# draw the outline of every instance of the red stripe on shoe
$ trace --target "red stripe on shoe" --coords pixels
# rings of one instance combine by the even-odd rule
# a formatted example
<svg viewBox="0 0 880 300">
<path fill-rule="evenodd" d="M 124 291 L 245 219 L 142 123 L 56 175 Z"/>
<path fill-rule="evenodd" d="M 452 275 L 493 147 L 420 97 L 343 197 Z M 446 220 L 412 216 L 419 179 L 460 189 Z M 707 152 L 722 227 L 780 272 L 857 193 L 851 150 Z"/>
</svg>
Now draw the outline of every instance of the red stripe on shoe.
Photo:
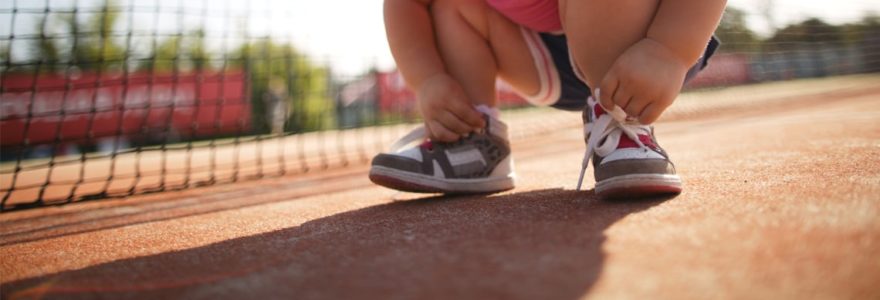
<svg viewBox="0 0 880 300">
<path fill-rule="evenodd" d="M 598 103 L 593 107 L 594 109 L 594 114 L 597 120 L 599 116 L 601 116 L 607 113 L 606 112 Z M 597 100 L 598 102 L 598 99 Z"/>
<path fill-rule="evenodd" d="M 621 135 L 621 137 L 618 144 L 617 149 L 630 148 L 639 148 L 640 146 L 634 141 L 625 135 Z M 658 147 L 648 135 L 638 135 L 639 140 L 646 146 L 653 149 L 657 149 Z"/>
<path fill-rule="evenodd" d="M 433 150 L 433 145 L 432 141 L 428 140 L 425 140 L 424 142 L 419 145 L 419 147 L 426 149 L 430 151 Z"/>
</svg>

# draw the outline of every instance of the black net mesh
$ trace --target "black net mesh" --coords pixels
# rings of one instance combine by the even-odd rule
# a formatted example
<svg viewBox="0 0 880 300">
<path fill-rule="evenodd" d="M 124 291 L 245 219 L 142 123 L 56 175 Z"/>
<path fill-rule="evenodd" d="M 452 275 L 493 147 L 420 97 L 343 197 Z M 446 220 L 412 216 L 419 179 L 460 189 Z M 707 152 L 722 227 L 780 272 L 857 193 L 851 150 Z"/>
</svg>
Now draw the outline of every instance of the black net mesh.
<svg viewBox="0 0 880 300">
<path fill-rule="evenodd" d="M 272 25 L 291 16 L 268 1 L 17 1 L 0 2 L 0 135 L 0 191 L 3 210 L 180 189 L 259 178 L 303 173 L 364 163 L 417 120 L 413 97 L 402 85 L 397 72 L 369 70 L 357 75 L 336 75 L 327 63 L 309 57 L 298 49 L 289 33 L 308 29 Z M 880 17 L 867 11 L 857 18 L 832 21 L 812 17 L 776 27 L 769 18 L 766 32 L 756 32 L 746 23 L 757 13 L 730 7 L 717 33 L 724 44 L 707 69 L 688 86 L 692 89 L 880 71 Z M 499 96 L 506 106 L 520 106 L 526 103 L 501 83 Z"/>
</svg>

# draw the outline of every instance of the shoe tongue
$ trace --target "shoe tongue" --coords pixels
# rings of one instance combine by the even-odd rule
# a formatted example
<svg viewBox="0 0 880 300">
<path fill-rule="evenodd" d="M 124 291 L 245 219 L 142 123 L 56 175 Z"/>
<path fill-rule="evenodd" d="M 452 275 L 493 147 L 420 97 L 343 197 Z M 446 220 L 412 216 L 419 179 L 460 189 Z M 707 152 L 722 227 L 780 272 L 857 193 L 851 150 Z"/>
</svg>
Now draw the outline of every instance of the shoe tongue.
<svg viewBox="0 0 880 300">
<path fill-rule="evenodd" d="M 627 121 L 627 114 L 619 106 L 615 106 L 611 112 L 606 111 L 598 102 L 593 106 L 594 113 L 597 119 L 603 115 L 608 114 L 613 118 L 618 121 L 622 123 Z"/>
<path fill-rule="evenodd" d="M 616 149 L 631 148 L 639 148 L 640 146 L 634 141 L 626 135 L 621 135 Z M 648 135 L 641 134 L 637 136 L 641 142 L 646 146 L 652 149 L 657 149 L 656 145 L 653 141 Z"/>
<path fill-rule="evenodd" d="M 597 103 L 595 104 L 593 108 L 595 117 L 597 118 L 607 113 L 602 107 L 602 106 Z"/>
<path fill-rule="evenodd" d="M 629 148 L 639 148 L 640 146 L 634 141 L 626 135 L 621 135 L 616 149 Z M 638 137 L 641 142 L 646 146 L 653 149 L 657 149 L 656 145 L 653 141 L 649 135 L 639 134 Z M 595 116 L 597 119 L 601 116 L 609 113 L 596 101 L 592 108 Z"/>
<path fill-rule="evenodd" d="M 433 150 L 433 144 L 431 140 L 426 139 L 426 140 L 419 145 L 420 148 L 423 148 L 429 150 Z"/>
</svg>

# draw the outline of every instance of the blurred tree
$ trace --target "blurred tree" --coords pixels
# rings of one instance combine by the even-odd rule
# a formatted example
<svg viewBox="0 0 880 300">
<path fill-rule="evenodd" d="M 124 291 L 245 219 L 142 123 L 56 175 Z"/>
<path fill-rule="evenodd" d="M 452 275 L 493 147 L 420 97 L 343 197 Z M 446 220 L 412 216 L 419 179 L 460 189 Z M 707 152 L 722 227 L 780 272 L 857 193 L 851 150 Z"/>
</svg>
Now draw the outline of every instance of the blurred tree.
<svg viewBox="0 0 880 300">
<path fill-rule="evenodd" d="M 844 43 L 848 45 L 856 45 L 871 37 L 874 34 L 880 31 L 880 16 L 874 13 L 867 13 L 858 23 L 851 23 L 840 25 Z"/>
<path fill-rule="evenodd" d="M 21 67 L 18 65 L 13 63 L 13 59 L 11 53 L 10 47 L 11 43 L 6 42 L 4 43 L 0 43 L 0 73 L 4 73 L 1 75 L 5 75 L 5 73 L 20 72 Z"/>
<path fill-rule="evenodd" d="M 106 0 L 99 11 L 88 19 L 83 24 L 78 20 L 76 13 L 65 16 L 63 20 L 67 23 L 69 34 L 73 39 L 70 52 L 72 55 L 71 62 L 83 70 L 102 70 L 114 67 L 121 67 L 124 59 L 125 48 L 121 46 L 113 35 L 115 25 L 119 18 L 119 7 L 114 0 Z"/>
<path fill-rule="evenodd" d="M 49 20 L 48 16 L 43 16 L 37 24 L 39 35 L 34 44 L 30 48 L 36 59 L 40 61 L 41 65 L 41 71 L 45 71 L 54 72 L 60 70 L 63 63 L 59 48 L 48 28 Z"/>
<path fill-rule="evenodd" d="M 743 52 L 748 53 L 757 51 L 760 45 L 760 41 L 756 34 L 749 28 L 746 19 L 747 15 L 745 11 L 739 9 L 731 6 L 727 6 L 715 34 L 721 40 L 723 45 L 719 50 L 725 52 Z"/>
<path fill-rule="evenodd" d="M 0 43 L 0 64 L 2 64 L 2 67 L 7 67 L 7 65 L 12 63 L 11 52 L 9 51 L 9 47 L 11 46 L 7 45 L 12 43 Z"/>
<path fill-rule="evenodd" d="M 848 42 L 853 43 L 860 48 L 863 56 L 862 58 L 864 65 L 864 71 L 869 72 L 880 72 L 880 16 L 874 13 L 868 13 L 854 29 L 847 28 L 845 29 Z"/>
<path fill-rule="evenodd" d="M 206 70 L 211 69 L 211 58 L 205 44 L 205 32 L 203 28 L 194 31 L 190 36 L 192 37 L 189 41 L 187 48 L 188 56 L 189 60 L 192 62 L 194 70 Z"/>
<path fill-rule="evenodd" d="M 249 74 L 253 114 L 253 127 L 259 133 L 268 133 L 271 127 L 269 121 L 273 112 L 268 111 L 265 103 L 260 99 L 265 99 L 268 93 L 283 94 L 287 103 L 280 106 L 288 110 L 285 131 L 301 132 L 331 128 L 335 125 L 334 102 L 329 98 L 328 91 L 329 87 L 328 72 L 326 68 L 313 65 L 306 57 L 298 52 L 291 45 L 274 43 L 269 37 L 243 45 L 233 53 L 233 58 L 229 63 L 229 67 L 245 69 Z M 283 89 L 287 92 L 278 93 L 272 90 Z"/>
<path fill-rule="evenodd" d="M 258 133 L 268 132 L 270 127 L 267 121 L 270 116 L 279 116 L 278 111 L 269 113 L 264 100 L 267 93 L 271 93 L 285 105 L 274 105 L 284 110 L 284 130 L 288 132 L 299 132 L 335 128 L 335 103 L 330 98 L 330 74 L 327 67 L 315 64 L 291 45 L 276 42 L 268 37 L 242 44 L 223 57 L 229 57 L 223 64 L 225 70 L 242 70 L 247 72 L 253 110 L 253 126 Z M 118 5 L 116 0 L 105 0 L 96 10 L 46 14 L 37 26 L 39 35 L 29 47 L 34 58 L 40 60 L 43 66 L 51 68 L 56 71 L 63 67 L 73 66 L 82 71 L 90 72 L 114 70 L 126 71 L 122 68 L 127 59 L 131 62 L 123 33 L 116 31 L 124 9 Z M 210 70 L 218 68 L 219 64 L 212 63 L 211 53 L 206 43 L 206 29 L 200 28 L 152 42 L 147 58 L 135 62 L 135 69 L 140 71 L 153 70 L 159 72 Z M 17 64 L 9 45 L 0 50 L 0 62 L 4 72 L 34 70 L 26 64 Z"/>
<path fill-rule="evenodd" d="M 766 49 L 773 51 L 787 51 L 794 50 L 807 44 L 815 45 L 820 44 L 827 46 L 838 46 L 844 44 L 844 36 L 840 27 L 829 24 L 818 18 L 810 18 L 802 22 L 789 25 L 777 31 L 768 39 L 764 43 Z"/>
<path fill-rule="evenodd" d="M 147 58 L 142 60 L 136 69 L 146 71 L 163 72 L 197 70 L 212 70 L 211 58 L 204 41 L 205 31 L 201 28 L 188 33 L 169 37 L 155 44 L 151 55 Z"/>
<path fill-rule="evenodd" d="M 137 69 L 140 70 L 161 73 L 171 72 L 178 68 L 178 61 L 181 54 L 181 36 L 172 36 L 160 42 L 158 41 L 153 41 L 154 45 L 150 57 L 142 60 Z"/>
<path fill-rule="evenodd" d="M 41 61 L 41 70 L 58 71 L 64 66 L 72 65 L 82 70 L 104 70 L 110 68 L 121 68 L 124 59 L 125 47 L 121 46 L 113 31 L 120 16 L 119 9 L 114 0 L 106 0 L 96 13 L 90 16 L 84 21 L 79 20 L 78 13 L 68 13 L 59 15 L 44 15 L 37 24 L 38 37 L 32 41 L 29 47 L 36 61 Z M 54 19 L 61 22 L 66 32 L 63 39 L 57 37 L 53 32 L 51 24 Z M 49 18 L 54 16 L 58 18 Z"/>
</svg>

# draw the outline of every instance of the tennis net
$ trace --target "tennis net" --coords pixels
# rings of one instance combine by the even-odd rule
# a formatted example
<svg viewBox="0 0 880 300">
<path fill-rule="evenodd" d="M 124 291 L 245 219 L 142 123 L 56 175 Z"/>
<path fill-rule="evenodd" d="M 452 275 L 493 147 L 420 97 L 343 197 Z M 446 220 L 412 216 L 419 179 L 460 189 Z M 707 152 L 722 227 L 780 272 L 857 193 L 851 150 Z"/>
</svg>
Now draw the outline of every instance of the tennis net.
<svg viewBox="0 0 880 300">
<path fill-rule="evenodd" d="M 407 90 L 398 72 L 372 68 L 353 75 L 334 72 L 330 57 L 318 61 L 299 48 L 301 33 L 311 31 L 308 27 L 283 25 L 302 12 L 282 1 L 5 1 L 0 8 L 0 52 L 0 211 L 173 190 L 276 176 L 285 176 L 362 164 L 419 121 L 413 93 Z M 769 18 L 764 33 L 747 22 L 758 16 L 757 10 L 730 6 L 717 33 L 724 44 L 707 69 L 687 87 L 693 89 L 880 71 L 880 17 L 867 11 L 857 18 L 828 21 L 818 18 L 799 19 L 784 25 L 774 26 Z M 502 82 L 498 82 L 499 97 L 506 107 L 520 107 L 527 103 Z M 561 124 L 546 120 L 528 125 L 523 134 L 539 134 Z"/>
</svg>

